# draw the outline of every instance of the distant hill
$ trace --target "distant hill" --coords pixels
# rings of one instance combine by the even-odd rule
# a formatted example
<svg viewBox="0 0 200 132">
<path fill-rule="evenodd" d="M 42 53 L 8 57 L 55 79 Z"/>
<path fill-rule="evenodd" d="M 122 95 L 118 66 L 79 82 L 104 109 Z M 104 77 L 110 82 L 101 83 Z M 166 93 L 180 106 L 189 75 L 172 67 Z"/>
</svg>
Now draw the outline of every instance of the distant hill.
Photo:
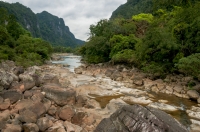
<svg viewBox="0 0 200 132">
<path fill-rule="evenodd" d="M 111 19 L 118 18 L 120 17 L 121 18 L 129 19 L 130 18 L 134 15 L 141 13 L 149 13 L 153 11 L 153 0 L 128 0 L 127 3 L 124 4 L 118 7 L 112 14 Z"/>
<path fill-rule="evenodd" d="M 31 34 L 35 37 L 39 37 L 49 42 L 54 46 L 74 47 L 75 47 L 84 43 L 84 41 L 75 38 L 75 36 L 70 31 L 68 26 L 66 26 L 63 19 L 53 15 L 45 11 L 44 11 L 41 13 L 36 14 L 29 8 L 17 2 L 12 4 L 0 1 L 0 7 L 6 8 L 10 14 L 13 14 L 16 18 L 19 23 L 26 29 L 31 32 Z"/>
<path fill-rule="evenodd" d="M 121 18 L 129 19 L 134 15 L 136 15 L 142 13 L 152 13 L 158 10 L 159 9 L 164 9 L 169 11 L 173 10 L 173 7 L 176 6 L 180 6 L 182 7 L 195 4 L 195 2 L 200 1 L 200 0 L 126 0 L 128 1 L 124 4 L 120 6 L 114 11 L 113 12 L 110 19 Z"/>
</svg>

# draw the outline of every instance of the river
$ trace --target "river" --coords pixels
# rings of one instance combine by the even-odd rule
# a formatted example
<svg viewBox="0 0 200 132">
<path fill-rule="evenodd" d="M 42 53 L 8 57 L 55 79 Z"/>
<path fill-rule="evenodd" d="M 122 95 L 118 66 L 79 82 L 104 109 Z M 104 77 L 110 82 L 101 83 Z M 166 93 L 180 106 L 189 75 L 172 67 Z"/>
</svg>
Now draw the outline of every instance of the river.
<svg viewBox="0 0 200 132">
<path fill-rule="evenodd" d="M 155 98 L 154 97 L 154 102 L 159 102 L 159 100 L 167 100 L 168 102 L 167 104 L 178 107 L 179 109 L 178 111 L 174 112 L 166 112 L 171 115 L 175 118 L 185 126 L 189 129 L 190 129 L 190 123 L 191 125 L 190 119 L 191 118 L 187 115 L 186 110 L 191 108 L 191 106 L 197 106 L 197 103 L 193 101 L 190 101 L 190 100 L 177 97 L 175 95 L 171 95 L 159 93 L 153 93 L 155 92 L 146 91 L 150 94 L 153 94 Z M 71 56 L 64 56 L 62 61 L 54 61 L 51 63 L 60 64 L 66 64 L 70 66 L 66 67 L 72 72 L 74 72 L 74 68 L 79 67 L 81 64 L 81 57 L 79 56 L 69 55 Z M 108 104 L 110 100 L 114 98 L 118 98 L 116 95 L 115 97 L 109 96 L 101 96 L 103 97 L 97 96 L 95 97 L 95 94 L 94 96 L 98 102 L 100 103 L 102 107 L 105 107 L 107 103 Z"/>
<path fill-rule="evenodd" d="M 68 65 L 68 69 L 72 72 L 74 72 L 74 68 L 79 67 L 81 64 L 80 59 L 81 61 L 81 56 L 71 55 L 69 56 L 63 56 L 62 59 L 63 57 L 62 61 L 52 61 L 52 63 L 57 64 L 62 64 L 66 65 L 67 64 Z"/>
</svg>

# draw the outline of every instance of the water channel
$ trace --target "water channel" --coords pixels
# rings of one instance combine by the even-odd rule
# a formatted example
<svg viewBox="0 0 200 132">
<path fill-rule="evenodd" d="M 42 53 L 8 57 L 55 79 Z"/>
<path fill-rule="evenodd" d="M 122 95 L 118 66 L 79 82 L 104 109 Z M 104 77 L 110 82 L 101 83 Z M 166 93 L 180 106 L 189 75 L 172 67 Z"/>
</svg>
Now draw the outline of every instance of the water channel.
<svg viewBox="0 0 200 132">
<path fill-rule="evenodd" d="M 167 100 L 168 102 L 167 104 L 174 106 L 179 108 L 179 110 L 175 112 L 166 112 L 171 115 L 175 118 L 181 123 L 189 129 L 190 129 L 189 127 L 191 123 L 190 121 L 190 117 L 187 115 L 186 110 L 191 108 L 193 106 L 197 106 L 197 103 L 188 99 L 181 98 L 174 96 L 176 95 L 171 95 L 160 93 L 156 93 L 148 91 L 147 92 L 151 94 L 155 97 L 153 101 L 156 102 L 160 102 L 157 100 Z M 76 56 L 72 55 L 73 56 L 64 56 L 62 61 L 54 61 L 51 63 L 60 64 L 66 64 L 70 66 L 66 67 L 72 72 L 74 72 L 74 68 L 75 68 L 81 65 L 81 61 L 80 63 L 81 58 L 80 56 Z M 103 109 L 107 104 L 108 104 L 111 99 L 120 97 L 122 95 L 118 96 L 97 96 L 93 95 L 100 104 Z M 132 103 L 126 102 L 130 104 Z"/>
</svg>

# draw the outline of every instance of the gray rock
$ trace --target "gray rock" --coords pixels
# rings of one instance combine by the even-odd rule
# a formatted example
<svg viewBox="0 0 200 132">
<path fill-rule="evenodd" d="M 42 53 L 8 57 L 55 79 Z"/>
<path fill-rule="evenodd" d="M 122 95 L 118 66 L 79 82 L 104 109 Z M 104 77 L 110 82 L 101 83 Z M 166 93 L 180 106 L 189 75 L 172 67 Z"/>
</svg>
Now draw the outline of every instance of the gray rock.
<svg viewBox="0 0 200 132">
<path fill-rule="evenodd" d="M 62 108 L 61 109 L 58 113 L 60 114 L 58 114 L 61 119 L 64 120 L 71 121 L 71 120 L 75 113 L 75 109 L 71 106 L 65 105 L 67 106 L 65 106 Z"/>
<path fill-rule="evenodd" d="M 43 92 L 45 92 L 45 97 L 53 101 L 57 104 L 61 106 L 63 106 L 68 104 L 72 105 L 70 104 L 75 104 L 75 101 L 76 93 L 73 89 L 67 88 L 68 89 L 64 88 L 63 88 L 56 84 L 47 84 L 43 86 Z"/>
<path fill-rule="evenodd" d="M 178 85 L 173 88 L 175 92 L 176 91 L 177 93 L 181 93 L 181 92 L 183 89 L 183 87 Z"/>
<path fill-rule="evenodd" d="M 0 114 L 0 130 L 4 129 L 6 127 L 6 123 L 8 119 L 9 119 L 11 114 L 9 110 L 6 110 L 1 113 Z"/>
<path fill-rule="evenodd" d="M 19 125 L 10 124 L 6 124 L 6 128 L 1 131 L 4 132 L 21 132 L 22 130 L 21 126 Z"/>
<path fill-rule="evenodd" d="M 76 125 L 73 124 L 67 121 L 65 121 L 64 124 L 65 128 L 66 126 L 67 132 L 84 132 L 82 128 L 80 126 Z"/>
<path fill-rule="evenodd" d="M 115 71 L 111 76 L 110 78 L 114 80 L 115 80 L 120 77 L 122 77 L 121 73 L 119 71 Z"/>
<path fill-rule="evenodd" d="M 0 96 L 0 103 L 3 103 L 4 99 Z"/>
<path fill-rule="evenodd" d="M 188 131 L 184 126 L 179 123 L 173 118 L 164 112 L 150 107 L 143 107 L 139 105 L 128 106 L 128 105 L 118 109 L 118 110 L 108 118 L 102 120 L 98 126 L 96 128 L 95 132 L 188 132 Z"/>
<path fill-rule="evenodd" d="M 37 125 L 33 123 L 25 123 L 27 124 L 23 124 L 22 129 L 23 127 L 24 132 L 39 132 L 39 129 Z"/>
<path fill-rule="evenodd" d="M 197 101 L 200 105 L 200 98 L 198 98 Z"/>
<path fill-rule="evenodd" d="M 35 123 L 37 120 L 37 115 L 28 109 L 24 109 L 20 111 L 19 112 L 19 116 L 20 114 L 19 119 L 22 123 Z"/>
<path fill-rule="evenodd" d="M 10 85 L 16 76 L 12 76 L 15 74 L 12 74 L 8 72 L 7 73 L 4 69 L 0 69 L 0 86 L 4 88 L 4 89 L 8 89 Z"/>
<path fill-rule="evenodd" d="M 75 68 L 74 71 L 76 74 L 82 74 L 82 70 L 83 72 L 82 68 L 78 67 L 79 68 Z"/>
<path fill-rule="evenodd" d="M 21 66 L 17 66 L 19 67 L 15 67 L 13 70 L 13 73 L 18 76 L 20 75 L 18 74 L 23 74 L 24 72 L 24 68 Z"/>
<path fill-rule="evenodd" d="M 187 95 L 192 99 L 193 99 L 197 100 L 199 97 L 199 93 L 195 90 L 189 90 L 188 92 L 187 90 Z"/>
<path fill-rule="evenodd" d="M 53 125 L 53 122 L 49 119 L 47 117 L 43 117 L 37 120 L 37 126 L 38 126 L 40 131 L 44 131 Z"/>
<path fill-rule="evenodd" d="M 142 86 L 144 84 L 143 79 L 143 77 L 138 75 L 133 75 L 131 78 L 132 81 L 133 79 L 133 84 L 135 84 L 139 86 Z"/>
<path fill-rule="evenodd" d="M 11 104 L 15 103 L 22 98 L 22 94 L 18 92 L 15 90 L 6 90 L 8 91 L 4 91 L 0 93 L 0 96 L 4 98 L 5 99 L 10 99 Z"/>
<path fill-rule="evenodd" d="M 107 69 L 105 73 L 105 74 L 107 77 L 111 77 L 112 73 L 113 75 L 114 70 L 108 69 Z"/>
<path fill-rule="evenodd" d="M 52 83 L 59 84 L 59 80 L 57 76 L 53 74 L 45 74 L 43 78 L 42 77 L 42 82 L 45 83 Z"/>
<path fill-rule="evenodd" d="M 5 110 L 9 108 L 10 104 L 10 100 L 9 99 L 5 99 L 1 104 L 0 102 L 0 110 Z"/>
<path fill-rule="evenodd" d="M 42 102 L 35 102 L 29 99 L 23 99 L 25 100 L 21 100 L 17 102 L 13 110 L 13 111 L 17 112 L 22 110 L 24 109 L 28 109 L 37 115 L 37 117 L 39 117 L 45 113 L 46 112 L 46 108 Z"/>
</svg>

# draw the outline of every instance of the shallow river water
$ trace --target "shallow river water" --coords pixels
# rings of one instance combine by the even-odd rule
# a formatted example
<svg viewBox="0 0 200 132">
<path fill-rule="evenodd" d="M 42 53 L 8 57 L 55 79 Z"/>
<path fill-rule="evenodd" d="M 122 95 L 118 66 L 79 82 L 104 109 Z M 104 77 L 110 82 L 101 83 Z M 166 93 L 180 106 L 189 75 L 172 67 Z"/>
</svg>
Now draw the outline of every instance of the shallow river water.
<svg viewBox="0 0 200 132">
<path fill-rule="evenodd" d="M 72 55 L 70 56 L 64 56 L 62 61 L 52 61 L 52 63 L 57 64 L 65 64 L 69 65 L 68 68 L 71 72 L 74 72 L 74 68 L 79 67 L 81 64 L 80 59 L 81 61 L 81 56 Z"/>
</svg>

